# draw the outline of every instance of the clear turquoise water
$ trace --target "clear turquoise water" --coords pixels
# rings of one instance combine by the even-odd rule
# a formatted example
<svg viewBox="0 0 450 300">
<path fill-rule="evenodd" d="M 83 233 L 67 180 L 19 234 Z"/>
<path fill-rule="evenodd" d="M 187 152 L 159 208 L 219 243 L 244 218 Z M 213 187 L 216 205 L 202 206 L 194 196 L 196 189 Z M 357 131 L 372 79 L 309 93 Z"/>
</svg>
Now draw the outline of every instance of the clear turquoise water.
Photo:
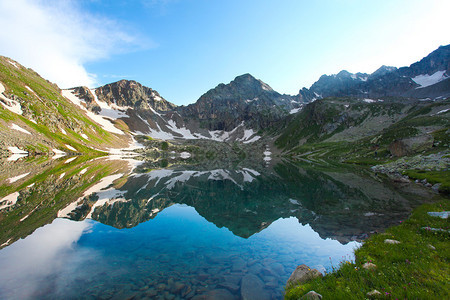
<svg viewBox="0 0 450 300">
<path fill-rule="evenodd" d="M 166 294 L 190 296 L 225 287 L 238 298 L 240 280 L 247 274 L 256 274 L 264 284 L 264 292 L 274 298 L 281 298 L 284 286 L 290 274 L 298 264 L 304 264 L 322 269 L 330 266 L 330 260 L 337 262 L 345 258 L 352 258 L 352 251 L 358 244 L 354 242 L 343 245 L 333 239 L 323 239 L 307 225 L 301 225 L 296 218 L 279 219 L 264 230 L 246 239 L 236 236 L 225 228 L 219 228 L 205 220 L 192 208 L 185 205 L 175 205 L 166 209 L 155 218 L 130 229 L 118 229 L 90 220 L 79 222 L 58 218 L 51 224 L 37 230 L 33 235 L 6 248 L 0 254 L 2 298 L 57 298 L 61 299 L 106 298 L 115 296 L 119 298 L 138 297 L 147 297 Z"/>
<path fill-rule="evenodd" d="M 264 172 L 247 169 L 202 171 L 182 170 L 158 170 L 143 174 L 130 174 L 118 188 L 104 188 L 83 199 L 85 206 L 79 203 L 77 211 L 66 218 L 55 218 L 52 223 L 36 229 L 33 233 L 0 250 L 0 299 L 240 299 L 242 293 L 250 293 L 253 299 L 281 299 L 286 282 L 293 270 L 301 263 L 328 272 L 342 260 L 353 260 L 353 250 L 359 245 L 358 241 L 372 231 L 394 224 L 405 217 L 411 209 L 408 198 L 397 189 L 372 176 L 364 176 L 345 171 L 320 172 L 313 169 L 306 170 L 290 165 L 278 165 Z M 106 203 L 91 210 L 92 204 L 106 198 Z M 34 220 L 30 216 L 25 222 Z"/>
</svg>

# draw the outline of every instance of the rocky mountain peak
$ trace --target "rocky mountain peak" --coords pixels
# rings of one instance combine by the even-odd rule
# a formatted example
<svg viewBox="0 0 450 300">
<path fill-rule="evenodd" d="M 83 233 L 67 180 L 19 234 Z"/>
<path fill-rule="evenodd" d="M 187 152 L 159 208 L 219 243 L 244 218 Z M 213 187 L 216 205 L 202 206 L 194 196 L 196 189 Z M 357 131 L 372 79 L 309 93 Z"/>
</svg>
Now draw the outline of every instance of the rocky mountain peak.
<svg viewBox="0 0 450 300">
<path fill-rule="evenodd" d="M 398 70 L 397 69 L 396 67 L 383 65 L 375 71 L 371 74 L 370 73 L 370 78 L 374 78 L 382 76 L 394 71 Z"/>
<path fill-rule="evenodd" d="M 241 75 L 236 77 L 230 84 L 231 85 L 235 85 L 236 87 L 245 88 L 249 88 L 257 90 L 273 91 L 273 90 L 269 85 L 258 79 L 257 79 L 247 72 L 246 74 Z"/>
<path fill-rule="evenodd" d="M 174 109 L 176 106 L 166 100 L 156 91 L 133 80 L 121 80 L 119 81 L 102 86 L 96 89 L 95 92 L 99 100 L 122 107 L 131 107 L 140 110 L 147 110 L 166 111 Z"/>
<path fill-rule="evenodd" d="M 334 77 L 339 78 L 347 78 L 351 77 L 352 73 L 351 73 L 346 70 L 342 70 Z"/>
<path fill-rule="evenodd" d="M 247 73 L 236 77 L 234 80 L 227 84 L 222 83 L 205 93 L 198 99 L 196 103 L 178 109 L 179 113 L 188 118 L 200 120 L 202 125 L 210 130 L 231 130 L 235 128 L 243 122 L 248 122 L 249 126 L 255 129 L 263 128 L 275 121 L 280 119 L 288 114 L 293 109 L 299 108 L 300 104 L 297 97 L 286 95 L 282 95 L 272 89 L 269 85 Z M 261 114 L 262 110 L 267 113 Z"/>
<path fill-rule="evenodd" d="M 247 73 L 236 77 L 235 79 L 228 84 L 221 84 L 202 95 L 197 102 L 215 102 L 215 104 L 222 102 L 236 102 L 251 103 L 248 100 L 258 99 L 264 96 L 271 97 L 279 97 L 281 95 L 273 90 L 269 85 Z"/>
<path fill-rule="evenodd" d="M 87 109 L 96 113 L 100 112 L 101 110 L 100 106 L 98 104 L 95 100 L 94 94 L 93 93 L 89 88 L 85 86 L 83 86 L 79 87 L 73 88 L 73 91 L 76 96 L 81 99 L 84 100 Z"/>
<path fill-rule="evenodd" d="M 371 74 L 359 73 L 353 74 L 344 70 L 335 75 L 323 75 L 308 89 L 303 88 L 299 92 L 299 98 L 306 102 L 328 97 L 354 97 L 362 99 L 371 98 L 377 98 L 389 96 L 394 97 L 416 98 L 421 99 L 425 98 L 448 97 L 450 92 L 448 87 L 450 83 L 450 45 L 440 47 L 421 60 L 407 67 L 398 68 L 384 65 Z"/>
<path fill-rule="evenodd" d="M 410 65 L 409 67 L 404 67 L 399 69 L 400 74 L 403 76 L 408 76 L 412 77 L 426 74 L 431 75 L 439 71 L 445 71 L 446 75 L 450 75 L 450 44 L 445 46 L 441 46 L 437 49 L 419 61 Z"/>
</svg>

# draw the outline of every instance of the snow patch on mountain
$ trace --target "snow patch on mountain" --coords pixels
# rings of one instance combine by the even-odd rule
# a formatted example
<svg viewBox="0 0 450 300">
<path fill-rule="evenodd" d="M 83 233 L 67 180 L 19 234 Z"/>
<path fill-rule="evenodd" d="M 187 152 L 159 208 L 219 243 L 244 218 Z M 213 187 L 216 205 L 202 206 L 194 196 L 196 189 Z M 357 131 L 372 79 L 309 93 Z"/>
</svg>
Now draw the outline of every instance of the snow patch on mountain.
<svg viewBox="0 0 450 300">
<path fill-rule="evenodd" d="M 221 142 L 234 140 L 243 142 L 244 143 L 250 143 L 259 140 L 260 138 L 253 129 L 246 129 L 243 121 L 231 131 L 215 130 L 214 131 L 194 132 L 184 125 L 182 126 L 178 125 L 174 120 L 170 119 L 166 121 L 165 116 L 159 115 L 162 119 L 155 123 L 156 129 L 150 127 L 147 121 L 143 120 L 148 126 L 148 132 L 146 134 L 155 139 L 169 140 L 180 139 L 199 139 L 212 140 Z"/>
<path fill-rule="evenodd" d="M 6 61 L 15 67 L 15 68 L 20 69 L 19 65 L 16 63 L 12 61 L 8 60 Z"/>
<path fill-rule="evenodd" d="M 445 113 L 449 111 L 450 109 L 450 108 L 449 108 L 442 110 L 436 113 L 436 115 Z"/>
<path fill-rule="evenodd" d="M 27 134 L 31 135 L 32 134 L 28 131 L 17 125 L 13 123 L 10 127 L 10 128 L 21 132 Z"/>
<path fill-rule="evenodd" d="M 411 79 L 416 83 L 420 85 L 420 86 L 416 88 L 422 88 L 433 85 L 439 82 L 448 78 L 449 77 L 445 75 L 446 71 L 444 70 L 442 71 L 438 71 L 431 75 L 426 74 L 418 75 Z"/>
<path fill-rule="evenodd" d="M 245 144 L 252 143 L 258 141 L 261 137 L 262 136 L 256 135 L 254 137 L 249 140 L 242 142 Z"/>
<path fill-rule="evenodd" d="M 162 101 L 163 99 L 157 95 L 153 92 L 152 91 L 151 96 L 152 96 L 154 100 L 158 101 Z"/>
<path fill-rule="evenodd" d="M 301 109 L 301 107 L 297 108 L 291 109 L 290 114 L 294 114 L 300 111 Z"/>
<path fill-rule="evenodd" d="M 21 115 L 23 114 L 20 103 L 17 101 L 9 99 L 2 94 L 5 92 L 5 88 L 1 82 L 0 83 L 0 102 L 3 106 L 5 108 L 9 110 L 14 113 Z"/>
<path fill-rule="evenodd" d="M 29 175 L 31 173 L 29 172 L 27 173 L 26 173 L 13 177 L 8 179 L 9 183 L 13 183 Z"/>
<path fill-rule="evenodd" d="M 99 100 L 95 92 L 95 90 L 90 90 L 90 91 L 94 98 L 95 102 L 99 105 L 101 109 L 99 113 L 101 116 L 113 119 L 115 120 L 116 119 L 124 117 L 129 117 L 126 113 L 127 110 L 131 108 L 126 106 L 124 107 L 113 104 L 109 105 L 108 103 Z"/>
<path fill-rule="evenodd" d="M 37 95 L 37 93 L 28 86 L 25 86 L 25 88 L 31 92 L 33 94 L 34 94 L 35 97 L 41 101 L 43 100 Z"/>
<path fill-rule="evenodd" d="M 198 139 L 198 137 L 193 135 L 191 131 L 185 127 L 177 127 L 176 123 L 172 120 L 169 120 L 167 123 L 170 130 L 181 135 L 183 139 Z"/>
<path fill-rule="evenodd" d="M 13 193 L 8 195 L 0 200 L 0 210 L 1 210 L 14 205 L 18 200 L 19 194 L 19 192 L 15 192 Z"/>
<path fill-rule="evenodd" d="M 73 147 L 71 145 L 65 144 L 65 146 L 69 149 L 73 151 L 78 151 Z"/>
<path fill-rule="evenodd" d="M 260 98 L 256 97 L 252 99 L 249 99 L 245 100 L 246 103 L 250 103 L 256 101 L 260 100 L 258 99 Z"/>
<path fill-rule="evenodd" d="M 255 134 L 257 133 L 252 130 L 254 129 L 245 129 L 244 132 L 244 136 L 242 138 L 238 138 L 237 141 L 245 141 L 249 139 L 249 138 Z"/>
<path fill-rule="evenodd" d="M 12 152 L 14 154 L 28 154 L 28 152 L 20 149 L 17 147 L 8 147 L 8 150 Z"/>
<path fill-rule="evenodd" d="M 62 90 L 62 96 L 66 97 L 66 98 L 79 107 L 83 110 L 84 110 L 88 117 L 95 121 L 97 123 L 104 129 L 107 131 L 118 134 L 125 135 L 125 133 L 121 130 L 115 127 L 113 123 L 111 121 L 107 116 L 97 115 L 92 112 L 88 110 L 82 105 L 82 101 L 70 90 Z"/>
</svg>

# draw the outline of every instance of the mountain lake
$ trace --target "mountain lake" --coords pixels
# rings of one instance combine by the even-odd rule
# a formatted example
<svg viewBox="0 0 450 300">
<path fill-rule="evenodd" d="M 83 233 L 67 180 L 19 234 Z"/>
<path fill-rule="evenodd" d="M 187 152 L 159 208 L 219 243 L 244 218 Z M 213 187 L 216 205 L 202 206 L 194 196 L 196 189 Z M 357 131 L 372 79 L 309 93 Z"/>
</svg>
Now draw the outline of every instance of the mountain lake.
<svg viewBox="0 0 450 300">
<path fill-rule="evenodd" d="M 0 299 L 147 299 L 282 299 L 285 285 L 290 275 L 298 265 L 305 264 L 322 272 L 329 272 L 341 262 L 353 259 L 353 251 L 372 233 L 380 231 L 407 218 L 412 209 L 427 200 L 431 193 L 413 184 L 395 183 L 366 169 L 352 166 L 276 161 L 222 166 L 218 164 L 197 166 L 181 165 L 164 168 L 155 168 L 142 161 L 125 158 L 75 156 L 71 157 L 17 157 L 2 161 L 3 173 L 0 178 Z"/>
</svg>

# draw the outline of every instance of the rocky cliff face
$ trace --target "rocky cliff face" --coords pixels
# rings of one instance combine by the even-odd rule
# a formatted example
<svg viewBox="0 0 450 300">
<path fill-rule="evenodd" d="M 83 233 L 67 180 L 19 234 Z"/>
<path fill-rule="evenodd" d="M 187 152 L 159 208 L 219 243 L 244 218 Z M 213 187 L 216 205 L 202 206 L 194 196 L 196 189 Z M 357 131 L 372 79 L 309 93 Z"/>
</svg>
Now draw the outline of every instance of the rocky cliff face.
<svg viewBox="0 0 450 300">
<path fill-rule="evenodd" d="M 141 112 L 154 110 L 160 112 L 172 110 L 177 106 L 162 98 L 158 92 L 135 81 L 122 80 L 120 81 L 102 86 L 96 89 L 95 93 L 99 100 L 107 103 L 110 105 L 116 105 L 120 107 L 130 107 Z"/>
<path fill-rule="evenodd" d="M 247 112 L 246 108 L 235 110 L 236 106 L 241 105 L 234 95 L 238 94 L 238 99 L 243 98 L 245 94 L 256 95 L 262 94 L 251 82 L 232 88 L 233 95 L 228 93 L 225 106 L 220 96 L 211 101 L 199 101 L 195 113 L 183 110 L 161 97 L 159 93 L 134 81 L 127 81 L 123 80 L 91 90 L 85 87 L 80 87 L 69 90 L 63 91 L 77 105 L 96 114 L 95 118 L 101 118 L 118 125 L 120 129 L 136 134 L 145 134 L 157 139 L 169 140 L 178 139 L 210 139 L 220 141 L 232 141 L 239 140 L 243 142 L 259 139 L 253 129 L 248 129 L 249 124 L 243 120 L 248 120 L 262 124 L 270 124 L 265 122 L 265 116 L 257 113 L 242 119 L 243 112 Z M 208 126 L 204 126 L 203 122 L 215 121 L 216 114 L 221 114 L 221 124 L 229 124 L 229 126 L 220 126 L 221 129 L 211 131 Z M 259 90 L 263 90 L 272 95 L 281 96 L 263 83 L 254 79 L 259 84 Z M 209 113 L 208 107 L 212 108 L 220 107 L 220 113 L 215 112 Z M 275 107 L 275 111 L 280 111 L 281 116 L 286 115 L 286 110 Z"/>
<path fill-rule="evenodd" d="M 97 102 L 96 103 L 94 95 L 89 88 L 82 86 L 83 87 L 78 87 L 73 89 L 75 95 L 76 95 L 86 103 L 86 108 L 91 111 L 98 114 L 101 110 L 101 108 Z"/>
<path fill-rule="evenodd" d="M 258 129 L 263 128 L 289 114 L 292 109 L 299 108 L 301 105 L 297 97 L 279 94 L 268 85 L 249 74 L 245 74 L 235 78 L 230 84 L 220 84 L 215 88 L 210 90 L 200 97 L 197 102 L 186 107 L 180 107 L 176 110 L 186 118 L 195 119 L 199 120 L 202 126 L 210 130 L 231 130 L 243 122 L 247 123 L 251 128 Z"/>
<path fill-rule="evenodd" d="M 318 99 L 329 97 L 340 97 L 377 98 L 391 96 L 396 96 L 412 98 L 423 98 L 450 97 L 449 81 L 450 77 L 450 45 L 440 47 L 421 60 L 407 67 L 398 68 L 383 66 L 371 74 L 358 73 L 353 74 L 346 71 L 342 71 L 335 75 L 324 75 L 308 89 L 303 88 L 299 92 L 299 97 L 305 101 L 312 101 Z"/>
<path fill-rule="evenodd" d="M 431 75 L 438 71 L 445 71 L 446 77 L 450 76 L 450 45 L 440 47 L 418 62 L 414 63 L 408 67 L 405 67 L 398 69 L 398 73 L 403 76 L 408 76 L 413 77 L 424 74 L 427 75 Z"/>
</svg>

